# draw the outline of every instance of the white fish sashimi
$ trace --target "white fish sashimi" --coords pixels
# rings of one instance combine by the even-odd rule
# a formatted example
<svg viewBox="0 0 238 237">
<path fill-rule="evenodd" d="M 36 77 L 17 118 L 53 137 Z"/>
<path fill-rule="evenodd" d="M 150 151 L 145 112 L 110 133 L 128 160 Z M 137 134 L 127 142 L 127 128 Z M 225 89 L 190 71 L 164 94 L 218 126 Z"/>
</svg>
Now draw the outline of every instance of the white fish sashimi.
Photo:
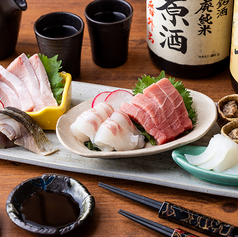
<svg viewBox="0 0 238 237">
<path fill-rule="evenodd" d="M 113 109 L 108 103 L 104 102 L 105 103 L 100 103 L 90 109 L 85 111 L 82 113 L 76 118 L 75 122 L 71 124 L 70 128 L 74 136 L 78 138 L 81 142 L 89 141 L 90 140 L 93 142 L 96 134 L 101 124 L 109 117 L 110 117 L 114 110 Z"/>
<path fill-rule="evenodd" d="M 20 100 L 22 105 L 22 110 L 25 111 L 30 111 L 32 110 L 34 106 L 32 98 L 28 90 L 23 82 L 16 76 L 0 65 L 0 81 L 7 84 L 12 90 L 16 93 Z M 13 104 L 12 106 L 14 106 Z"/>
<path fill-rule="evenodd" d="M 185 158 L 187 159 L 190 164 L 195 165 L 200 165 L 206 162 L 212 158 L 214 156 L 219 145 L 219 142 L 217 142 L 217 137 L 219 140 L 219 136 L 218 138 L 216 134 L 215 136 L 211 138 L 207 147 L 205 150 L 205 151 L 198 155 L 185 154 Z"/>
<path fill-rule="evenodd" d="M 99 128 L 94 140 L 94 143 L 103 151 L 113 151 L 111 150 L 122 151 L 131 150 L 141 148 L 143 147 L 145 143 L 144 140 L 144 136 L 140 134 L 140 133 L 131 121 L 129 117 L 127 115 L 120 111 L 114 111 L 110 118 L 106 119 L 101 125 Z"/>
<path fill-rule="evenodd" d="M 37 111 L 45 107 L 42 97 L 40 93 L 40 87 L 39 82 L 33 69 L 26 55 L 24 53 L 19 56 L 13 61 L 11 63 L 7 68 L 8 71 L 12 73 L 20 79 L 26 86 L 33 100 L 34 106 L 34 107 L 33 111 Z"/>
<path fill-rule="evenodd" d="M 40 58 L 38 54 L 35 54 L 29 58 L 29 61 L 35 72 L 37 78 L 39 82 L 40 88 L 40 92 L 42 96 L 42 98 L 46 106 L 56 106 L 58 105 L 56 100 L 53 95 L 48 77 L 46 71 Z"/>
<path fill-rule="evenodd" d="M 4 105 L 4 107 L 9 106 L 13 106 L 19 109 L 22 109 L 22 105 L 20 100 L 16 93 L 5 83 L 1 81 L 0 82 L 0 99 L 1 101 Z"/>
</svg>

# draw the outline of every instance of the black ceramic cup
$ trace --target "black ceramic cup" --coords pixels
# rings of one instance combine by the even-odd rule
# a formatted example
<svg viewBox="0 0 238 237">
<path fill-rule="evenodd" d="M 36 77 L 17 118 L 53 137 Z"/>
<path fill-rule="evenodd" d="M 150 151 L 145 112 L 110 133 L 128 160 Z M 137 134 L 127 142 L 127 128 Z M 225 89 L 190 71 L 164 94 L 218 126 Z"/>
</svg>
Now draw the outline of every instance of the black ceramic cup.
<svg viewBox="0 0 238 237">
<path fill-rule="evenodd" d="M 82 19 L 78 16 L 74 14 L 67 12 L 53 12 L 42 16 L 36 21 L 34 25 L 34 29 L 40 53 L 45 55 L 48 57 L 52 57 L 58 54 L 58 60 L 62 60 L 62 68 L 61 70 L 71 74 L 74 81 L 80 74 L 81 52 L 84 29 L 84 23 Z"/>
<path fill-rule="evenodd" d="M 3 60 L 7 58 L 12 55 L 15 49 L 17 43 L 21 20 L 22 15 L 22 11 L 25 11 L 27 8 L 27 4 L 25 0 L 16 0 L 6 1 L 0 0 L 0 53 L 0 60 Z"/>
<path fill-rule="evenodd" d="M 95 0 L 87 5 L 85 11 L 85 15 L 89 33 L 91 45 L 92 56 L 94 63 L 101 67 L 108 68 L 112 68 L 120 66 L 127 61 L 128 53 L 129 36 L 131 25 L 133 13 L 133 9 L 131 5 L 127 2 L 122 0 Z"/>
</svg>

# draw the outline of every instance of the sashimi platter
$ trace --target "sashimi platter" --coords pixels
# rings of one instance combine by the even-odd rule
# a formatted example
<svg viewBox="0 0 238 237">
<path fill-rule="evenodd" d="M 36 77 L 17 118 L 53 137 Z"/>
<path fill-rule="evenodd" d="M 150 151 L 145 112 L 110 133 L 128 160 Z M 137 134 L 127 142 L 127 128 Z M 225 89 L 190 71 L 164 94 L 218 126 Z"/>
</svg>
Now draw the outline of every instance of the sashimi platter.
<svg viewBox="0 0 238 237">
<path fill-rule="evenodd" d="M 225 139 L 229 139 L 229 147 L 232 152 L 222 151 L 223 156 L 219 158 L 221 162 L 213 162 L 215 155 L 210 152 L 216 145 L 212 149 L 208 146 L 212 136 L 221 131 L 217 123 L 217 106 L 214 101 L 202 93 L 185 88 L 181 81 L 177 81 L 173 78 L 166 78 L 163 70 L 158 77 L 142 76 L 132 89 L 117 88 L 73 81 L 69 83 L 67 91 L 64 73 L 59 72 L 61 62 L 57 62 L 57 57 L 48 58 L 43 55 L 27 56 L 23 54 L 18 57 L 6 68 L 0 67 L 1 80 L 0 115 L 1 122 L 0 127 L 1 135 L 0 158 L 52 168 L 135 180 L 183 188 L 187 190 L 187 177 L 183 167 L 172 158 L 172 152 L 191 143 L 200 145 L 199 141 L 206 140 L 204 144 L 207 148 L 201 149 L 205 155 L 209 153 L 209 159 L 201 154 L 196 154 L 201 161 L 197 162 L 196 156 L 186 158 L 186 162 L 191 161 L 190 166 L 198 167 L 202 161 L 201 169 L 217 172 L 218 168 L 205 164 L 215 163 L 219 168 L 219 172 L 238 162 L 232 160 L 231 156 L 237 148 L 237 143 L 224 134 Z M 142 167 L 146 167 L 151 163 L 156 170 L 144 172 Z M 173 169 L 173 178 L 169 174 L 164 177 L 163 169 Z M 56 117 L 54 112 L 64 104 L 64 110 Z M 193 188 L 197 191 L 198 186 L 203 187 L 196 178 Z M 35 78 L 34 84 L 28 80 L 26 76 Z M 55 119 L 52 127 L 46 127 L 51 123 L 50 118 Z M 46 110 L 50 112 L 47 116 L 41 112 Z M 203 190 L 215 191 L 207 187 Z M 215 125 L 216 131 L 210 134 Z M 175 183 L 179 176 L 179 184 Z M 183 171 L 183 181 L 180 175 Z M 184 154 L 184 158 L 190 155 Z"/>
</svg>

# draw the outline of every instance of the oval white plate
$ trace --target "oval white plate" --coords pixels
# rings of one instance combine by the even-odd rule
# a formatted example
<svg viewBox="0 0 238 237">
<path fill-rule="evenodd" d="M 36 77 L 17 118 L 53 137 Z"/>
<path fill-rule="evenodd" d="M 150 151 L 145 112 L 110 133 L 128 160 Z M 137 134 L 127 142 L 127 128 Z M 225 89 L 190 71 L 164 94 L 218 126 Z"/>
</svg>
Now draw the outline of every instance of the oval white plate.
<svg viewBox="0 0 238 237">
<path fill-rule="evenodd" d="M 155 154 L 167 151 L 184 145 L 188 144 L 197 140 L 206 134 L 216 121 L 217 115 L 217 110 L 214 101 L 205 95 L 201 93 L 194 91 L 190 90 L 190 94 L 193 99 L 193 105 L 196 111 L 197 115 L 197 122 L 195 128 L 188 134 L 175 140 L 162 145 L 153 146 L 149 144 L 146 144 L 145 148 L 135 150 L 127 151 L 116 151 L 110 152 L 92 151 L 85 147 L 84 144 L 74 137 L 70 129 L 70 125 L 74 122 L 79 114 L 88 109 L 91 108 L 91 104 L 93 99 L 88 100 L 76 106 L 71 109 L 66 113 L 60 117 L 57 123 L 56 129 L 56 133 L 58 138 L 62 145 L 72 152 L 79 155 L 86 157 L 95 158 L 121 158 L 142 156 Z"/>
</svg>

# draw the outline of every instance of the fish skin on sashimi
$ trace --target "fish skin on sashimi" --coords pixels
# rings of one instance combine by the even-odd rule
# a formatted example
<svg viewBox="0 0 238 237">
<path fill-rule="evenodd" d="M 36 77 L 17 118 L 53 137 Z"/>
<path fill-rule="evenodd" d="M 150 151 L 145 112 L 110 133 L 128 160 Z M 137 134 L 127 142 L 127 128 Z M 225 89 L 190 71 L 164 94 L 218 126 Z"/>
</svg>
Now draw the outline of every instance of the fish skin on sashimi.
<svg viewBox="0 0 238 237">
<path fill-rule="evenodd" d="M 135 105 L 128 103 L 124 103 L 120 108 L 120 110 L 127 114 L 132 120 L 144 127 L 145 130 L 151 135 L 155 138 L 158 143 L 158 144 L 162 144 L 166 143 L 167 139 L 165 134 L 159 129 L 157 127 L 148 114 L 143 110 Z"/>
<path fill-rule="evenodd" d="M 42 98 L 46 106 L 56 106 L 58 105 L 56 100 L 53 95 L 48 77 L 42 62 L 38 54 L 33 54 L 29 59 L 29 61 L 35 72 L 35 73 L 40 85 L 40 92 L 42 96 Z"/>
<path fill-rule="evenodd" d="M 28 90 L 23 82 L 16 76 L 0 65 L 0 81 L 4 83 L 10 87 L 17 95 L 18 96 L 22 106 L 18 109 L 22 109 L 22 110 L 27 112 L 32 111 L 32 110 L 34 107 L 33 101 L 31 96 Z M 12 104 L 11 106 L 16 106 L 16 104 Z"/>
<path fill-rule="evenodd" d="M 40 93 L 40 87 L 39 82 L 33 69 L 27 57 L 23 52 L 20 56 L 19 56 L 13 61 L 11 63 L 6 69 L 15 75 L 20 79 L 23 81 L 32 97 L 34 103 L 34 107 L 33 111 L 38 111 L 45 107 L 42 97 Z"/>
</svg>

